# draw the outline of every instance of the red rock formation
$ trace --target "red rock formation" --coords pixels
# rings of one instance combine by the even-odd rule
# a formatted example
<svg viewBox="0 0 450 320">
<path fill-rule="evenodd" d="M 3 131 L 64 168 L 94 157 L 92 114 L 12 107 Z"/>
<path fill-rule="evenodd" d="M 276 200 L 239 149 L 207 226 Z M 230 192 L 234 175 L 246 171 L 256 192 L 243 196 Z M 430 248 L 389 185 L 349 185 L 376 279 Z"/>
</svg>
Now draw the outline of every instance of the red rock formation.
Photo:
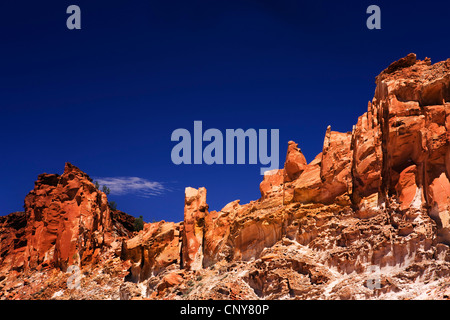
<svg viewBox="0 0 450 320">
<path fill-rule="evenodd" d="M 352 156 L 351 145 L 352 135 L 350 132 L 346 133 L 331 131 L 330 125 L 327 130 L 324 142 L 320 172 L 320 177 L 323 184 L 322 192 L 323 194 L 321 197 L 320 202 L 330 204 L 339 196 L 351 193 L 352 181 L 351 171 L 352 163 Z"/>
<path fill-rule="evenodd" d="M 449 97 L 450 79 L 449 71 L 450 60 L 430 66 L 429 60 L 417 61 L 414 55 L 409 55 L 390 66 L 377 77 L 377 87 L 374 99 L 368 106 L 368 111 L 361 117 L 351 133 L 332 132 L 329 126 L 326 133 L 322 152 L 308 165 L 294 142 L 289 143 L 285 167 L 265 175 L 260 187 L 262 197 L 258 203 L 245 205 L 230 204 L 234 209 L 233 218 L 229 218 L 228 209 L 214 214 L 206 221 L 213 226 L 220 226 L 215 236 L 211 226 L 206 234 L 207 252 L 212 251 L 216 262 L 221 258 L 243 260 L 258 256 L 265 247 L 269 247 L 287 235 L 303 245 L 319 250 L 344 246 L 345 250 L 335 249 L 328 262 L 344 272 L 365 272 L 364 261 L 381 266 L 402 264 L 411 254 L 417 262 L 426 259 L 421 250 L 430 250 L 434 244 L 441 242 L 449 245 L 449 215 L 448 206 L 450 193 L 447 130 L 447 109 Z M 333 245 L 330 222 L 342 226 L 341 235 Z M 296 203 L 304 204 L 313 203 L 318 205 L 316 213 L 310 209 L 290 211 Z M 335 210 L 343 210 L 348 217 L 337 219 Z M 364 220 L 370 221 L 371 232 L 365 232 Z M 361 244 L 375 247 L 367 251 Z M 356 211 L 350 209 L 350 198 Z M 280 202 L 285 208 L 279 208 Z"/>
<path fill-rule="evenodd" d="M 291 201 L 305 203 L 317 203 L 330 204 L 335 201 L 342 201 L 342 199 L 336 200 L 336 198 L 341 197 L 345 194 L 350 195 L 352 186 L 352 174 L 351 174 L 353 155 L 351 149 L 351 145 L 352 137 L 351 133 L 343 133 L 331 131 L 331 127 L 328 127 L 325 136 L 323 150 L 310 164 L 302 164 L 302 169 L 297 177 L 292 176 L 286 180 L 284 197 L 287 202 Z M 287 158 L 289 159 L 290 150 L 292 143 L 288 147 L 288 154 Z"/>
<path fill-rule="evenodd" d="M 287 178 L 286 181 L 291 181 L 297 179 L 300 175 L 305 169 L 307 162 L 305 158 L 297 144 L 293 141 L 289 141 L 288 146 L 285 164 L 284 167 Z"/>
<path fill-rule="evenodd" d="M 203 260 L 203 243 L 205 219 L 208 213 L 208 206 L 206 202 L 206 189 L 202 188 L 196 189 L 188 187 L 185 191 L 184 225 L 183 223 L 182 238 L 183 243 L 182 252 L 182 263 L 183 267 L 189 270 L 197 270 L 202 268 Z"/>
<path fill-rule="evenodd" d="M 206 190 L 187 188 L 185 199 L 185 218 L 181 232 L 183 244 L 181 248 L 182 268 L 189 270 L 199 270 L 203 267 L 210 267 L 221 261 L 240 261 L 258 257 L 262 251 L 287 237 L 316 250 L 324 250 L 344 246 L 346 250 L 335 250 L 327 262 L 344 272 L 364 272 L 364 260 L 377 265 L 394 265 L 405 260 L 409 252 L 423 248 L 429 248 L 432 243 L 440 242 L 448 243 L 448 200 L 450 185 L 447 177 L 448 155 L 445 100 L 448 95 L 448 71 L 446 62 L 431 66 L 429 61 L 417 61 L 414 55 L 409 55 L 390 66 L 377 77 L 377 86 L 374 99 L 368 105 L 368 111 L 360 117 L 352 132 L 340 133 L 327 128 L 322 152 L 308 165 L 296 142 L 289 141 L 284 168 L 266 173 L 260 185 L 261 197 L 259 201 L 241 205 L 238 200 L 231 202 L 221 210 L 208 213 L 206 202 Z M 365 219 L 377 224 L 369 234 L 363 232 Z M 375 247 L 369 251 L 360 246 L 365 243 Z M 409 249 L 405 248 L 404 236 L 408 236 Z M 441 102 L 434 98 L 434 93 L 443 98 Z M 330 225 L 334 225 L 335 231 L 330 230 Z M 440 105 L 429 105 L 431 101 Z M 355 257 L 349 259 L 349 252 Z"/>
<path fill-rule="evenodd" d="M 233 257 L 233 249 L 231 243 L 229 242 L 231 231 L 231 227 L 236 218 L 236 216 L 241 209 L 240 200 L 236 200 L 228 204 L 221 210 L 219 212 L 213 211 L 208 214 L 205 219 L 204 249 L 203 250 L 204 253 L 203 266 L 208 267 L 215 264 L 217 261 L 226 260 L 231 261 Z"/>
<path fill-rule="evenodd" d="M 377 85 L 373 101 L 368 103 L 368 111 L 359 118 L 351 133 L 332 132 L 328 127 L 325 138 L 323 150 L 309 165 L 302 164 L 302 170 L 297 170 L 300 174 L 290 176 L 284 188 L 293 202 L 330 204 L 342 200 L 343 195 L 351 196 L 352 201 L 359 209 L 358 213 L 361 217 L 375 214 L 392 196 L 399 200 L 401 210 L 418 209 L 424 211 L 437 222 L 439 242 L 450 243 L 448 199 L 450 195 L 449 168 L 448 121 L 450 93 L 450 60 L 431 65 L 429 59 L 418 61 L 413 53 L 392 64 L 376 78 Z M 263 197 L 270 191 L 268 180 L 262 183 Z M 287 160 L 294 146 L 290 141 Z"/>
<path fill-rule="evenodd" d="M 381 186 L 381 177 L 383 153 L 382 152 L 382 129 L 379 116 L 380 110 L 376 108 L 369 102 L 368 107 L 368 111 L 358 118 L 357 124 L 353 127 L 352 136 L 352 149 L 353 153 L 352 174 L 352 198 L 355 203 L 360 203 L 362 199 L 378 192 Z"/>
<path fill-rule="evenodd" d="M 289 141 L 284 168 L 267 172 L 260 185 L 261 199 L 242 205 L 239 200 L 232 201 L 219 211 L 208 211 L 205 188 L 185 188 L 184 221 L 179 223 L 161 222 L 146 224 L 143 231 L 123 240 L 120 263 L 102 252 L 114 235 L 125 234 L 131 221 L 108 208 L 106 196 L 94 188 L 86 174 L 68 164 L 62 176 L 45 174 L 40 176 L 35 188 L 26 198 L 26 213 L 16 213 L 0 218 L 0 261 L 17 280 L 2 280 L 0 271 L 0 291 L 15 298 L 22 281 L 30 281 L 17 271 L 54 265 L 62 268 L 73 263 L 95 261 L 98 257 L 104 259 L 120 277 L 119 296 L 124 299 L 143 298 L 160 299 L 279 299 L 356 299 L 391 298 L 408 299 L 420 297 L 446 298 L 450 289 L 450 219 L 449 212 L 450 182 L 449 130 L 450 124 L 450 60 L 432 65 L 429 60 L 419 61 L 413 53 L 391 65 L 376 78 L 375 96 L 350 133 L 339 133 L 327 128 L 322 151 L 308 165 L 296 143 Z M 96 279 L 88 270 L 86 278 Z"/>
<path fill-rule="evenodd" d="M 379 110 L 382 134 L 382 150 L 383 154 L 381 175 L 382 179 L 381 195 L 389 197 L 397 194 L 404 210 L 411 201 L 411 195 L 406 195 L 415 191 L 413 207 L 422 206 L 427 210 L 428 215 L 436 221 L 438 228 L 438 240 L 450 244 L 448 200 L 450 196 L 448 162 L 448 156 L 449 152 L 447 115 L 449 111 L 450 91 L 450 59 L 432 65 L 429 59 L 418 61 L 413 53 L 392 64 L 376 78 L 377 88 L 372 104 L 375 108 Z M 403 191 L 402 184 L 408 187 L 410 191 Z M 409 175 L 409 183 L 404 182 Z M 416 184 L 416 188 L 411 188 L 412 184 Z M 407 173 L 414 170 L 414 175 Z"/>
<path fill-rule="evenodd" d="M 5 273 L 9 270 L 14 270 L 19 271 L 23 269 L 25 263 L 24 254 L 26 248 L 27 240 L 25 236 L 25 228 L 27 224 L 26 216 L 24 212 L 16 212 L 0 218 L 0 274 Z"/>
<path fill-rule="evenodd" d="M 269 196 L 274 195 L 282 191 L 283 191 L 283 185 L 286 178 L 286 174 L 284 169 L 276 169 L 274 170 L 266 171 L 263 180 L 260 185 L 260 190 L 262 199 L 268 198 Z"/>
<path fill-rule="evenodd" d="M 2 266 L 7 269 L 22 270 L 39 269 L 43 267 L 57 267 L 64 270 L 70 265 L 82 265 L 89 262 L 95 262 L 104 248 L 110 246 L 114 239 L 132 234 L 129 229 L 131 217 L 119 211 L 114 211 L 109 208 L 106 195 L 95 187 L 88 175 L 67 162 L 64 172 L 61 176 L 54 174 L 40 174 L 34 188 L 25 198 L 25 213 L 15 213 L 3 218 L 5 226 L 11 230 L 5 240 L 2 239 Z"/>
<path fill-rule="evenodd" d="M 127 279 L 134 282 L 139 282 L 149 278 L 151 276 L 160 272 L 170 265 L 176 263 L 180 264 L 180 247 L 181 243 L 180 230 L 180 223 L 177 223 L 160 221 L 156 223 L 145 224 L 144 229 L 136 236 L 128 240 L 124 241 L 121 255 L 122 259 L 131 261 L 130 273 Z"/>
</svg>

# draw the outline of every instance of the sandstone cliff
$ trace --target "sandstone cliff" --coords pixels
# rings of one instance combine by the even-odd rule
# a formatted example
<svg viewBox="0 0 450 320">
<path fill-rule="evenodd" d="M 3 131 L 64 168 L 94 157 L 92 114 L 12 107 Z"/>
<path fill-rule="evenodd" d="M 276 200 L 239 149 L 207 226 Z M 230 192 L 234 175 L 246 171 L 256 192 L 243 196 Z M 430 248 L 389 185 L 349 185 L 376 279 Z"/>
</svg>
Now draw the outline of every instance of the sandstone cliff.
<svg viewBox="0 0 450 320">
<path fill-rule="evenodd" d="M 130 220 L 125 214 L 110 209 L 105 195 L 96 189 L 86 174 L 68 164 L 63 175 L 41 175 L 25 201 L 25 213 L 13 213 L 0 219 L 0 298 L 63 298 L 238 299 L 366 299 L 382 298 L 417 299 L 450 298 L 450 181 L 450 60 L 432 64 L 429 59 L 418 61 L 413 53 L 392 64 L 377 77 L 375 95 L 351 132 L 342 133 L 326 129 L 322 151 L 308 164 L 296 142 L 289 141 L 284 168 L 267 173 L 260 185 L 261 198 L 242 205 L 239 200 L 232 201 L 219 211 L 209 211 L 206 189 L 186 188 L 184 221 L 148 223 L 140 233 L 131 234 Z M 83 269 L 80 288 L 68 288 L 66 268 L 75 263 Z"/>
</svg>

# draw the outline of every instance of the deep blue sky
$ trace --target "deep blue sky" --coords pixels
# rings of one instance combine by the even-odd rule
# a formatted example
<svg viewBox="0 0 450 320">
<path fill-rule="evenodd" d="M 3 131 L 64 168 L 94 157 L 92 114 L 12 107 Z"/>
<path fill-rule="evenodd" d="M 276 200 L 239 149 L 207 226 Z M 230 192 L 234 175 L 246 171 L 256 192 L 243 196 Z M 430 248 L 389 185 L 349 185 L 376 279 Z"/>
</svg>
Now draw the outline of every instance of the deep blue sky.
<svg viewBox="0 0 450 320">
<path fill-rule="evenodd" d="M 374 77 L 394 61 L 413 51 L 422 59 L 428 56 L 435 62 L 449 58 L 448 15 L 450 4 L 439 1 L 334 1 L 252 0 L 225 0 L 41 1 L 3 1 L 0 5 L 0 215 L 22 209 L 24 196 L 32 189 L 38 173 L 61 173 L 67 160 L 94 177 L 136 177 L 161 183 L 167 190 L 160 195 L 144 197 L 141 192 L 110 196 L 121 210 L 137 216 L 142 214 L 145 220 L 183 220 L 184 187 L 207 187 L 210 210 L 218 210 L 231 201 L 239 198 L 243 203 L 259 198 L 260 165 L 174 165 L 169 155 L 175 143 L 170 141 L 171 132 L 179 127 L 193 130 L 193 120 L 202 120 L 204 128 L 233 129 L 263 128 L 280 130 L 280 167 L 284 161 L 288 140 L 296 140 L 309 162 L 321 151 L 327 125 L 338 131 L 350 131 L 358 116 L 365 112 L 374 92 Z M 79 5 L 82 12 L 82 30 L 66 29 L 66 8 L 73 3 Z M 382 14 L 382 30 L 366 29 L 366 9 L 371 4 L 379 4 Z"/>
</svg>

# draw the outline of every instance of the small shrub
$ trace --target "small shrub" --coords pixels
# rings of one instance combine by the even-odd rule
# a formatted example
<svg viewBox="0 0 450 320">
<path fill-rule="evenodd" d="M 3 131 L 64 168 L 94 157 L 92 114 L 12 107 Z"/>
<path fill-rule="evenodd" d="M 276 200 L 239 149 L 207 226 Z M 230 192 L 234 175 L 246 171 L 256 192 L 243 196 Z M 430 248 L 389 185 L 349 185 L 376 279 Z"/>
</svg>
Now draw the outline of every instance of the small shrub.
<svg viewBox="0 0 450 320">
<path fill-rule="evenodd" d="M 117 210 L 117 203 L 114 201 L 110 201 L 109 203 L 109 207 L 113 210 L 115 210 L 113 211 Z"/>
<path fill-rule="evenodd" d="M 143 229 L 144 225 L 144 223 L 142 215 L 140 217 L 135 219 L 134 224 L 134 229 L 135 231 L 139 231 Z"/>
<path fill-rule="evenodd" d="M 102 190 L 106 195 L 109 195 L 110 193 L 110 189 L 105 185 L 103 185 Z"/>
</svg>

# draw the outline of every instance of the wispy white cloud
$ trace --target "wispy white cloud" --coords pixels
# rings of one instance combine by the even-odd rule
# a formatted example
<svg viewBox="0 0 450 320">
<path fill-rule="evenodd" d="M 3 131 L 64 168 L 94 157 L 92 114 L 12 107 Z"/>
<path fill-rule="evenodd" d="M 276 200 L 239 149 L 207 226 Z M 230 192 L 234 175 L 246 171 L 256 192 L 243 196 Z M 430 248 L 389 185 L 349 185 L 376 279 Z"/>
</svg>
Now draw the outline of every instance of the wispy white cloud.
<svg viewBox="0 0 450 320">
<path fill-rule="evenodd" d="M 143 178 L 135 177 L 99 177 L 92 179 L 98 182 L 100 186 L 106 185 L 110 190 L 111 195 L 121 195 L 132 194 L 143 197 L 148 197 L 161 195 L 166 192 L 171 191 L 160 182 L 152 181 Z"/>
</svg>

